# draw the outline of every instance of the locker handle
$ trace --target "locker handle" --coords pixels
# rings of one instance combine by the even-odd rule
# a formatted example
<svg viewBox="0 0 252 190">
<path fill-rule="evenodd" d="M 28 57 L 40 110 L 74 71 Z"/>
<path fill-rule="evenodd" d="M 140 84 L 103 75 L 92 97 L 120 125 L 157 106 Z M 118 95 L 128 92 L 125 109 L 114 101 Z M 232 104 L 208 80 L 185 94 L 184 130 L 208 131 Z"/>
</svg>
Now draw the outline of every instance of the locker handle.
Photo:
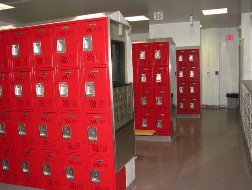
<svg viewBox="0 0 252 190">
<path fill-rule="evenodd" d="M 42 83 L 36 83 L 36 96 L 39 97 L 44 97 L 44 84 Z"/>
<path fill-rule="evenodd" d="M 33 53 L 36 57 L 37 56 L 42 54 L 42 48 L 41 41 L 34 41 L 33 44 Z"/>
<path fill-rule="evenodd" d="M 5 135 L 6 134 L 5 123 L 4 122 L 0 122 L 0 135 Z"/>
<path fill-rule="evenodd" d="M 94 169 L 90 171 L 91 182 L 94 183 L 100 183 L 101 181 L 100 175 L 100 171 L 98 170 L 94 170 Z"/>
<path fill-rule="evenodd" d="M 29 174 L 30 173 L 29 164 L 27 161 L 22 161 L 22 172 L 25 174 Z"/>
<path fill-rule="evenodd" d="M 62 128 L 62 138 L 66 140 L 70 140 L 71 138 L 71 127 L 67 125 L 63 125 Z"/>
<path fill-rule="evenodd" d="M 11 46 L 12 52 L 11 50 L 12 54 L 12 57 L 19 57 L 19 53 L 20 55 L 19 50 L 19 44 L 12 44 Z"/>
<path fill-rule="evenodd" d="M 85 91 L 86 97 L 94 97 L 95 95 L 95 86 L 94 82 L 85 82 Z"/>
<path fill-rule="evenodd" d="M 56 42 L 57 46 L 56 47 L 58 55 L 59 54 L 65 53 L 66 51 L 66 43 L 64 38 L 58 38 Z"/>
<path fill-rule="evenodd" d="M 98 141 L 98 139 L 97 128 L 95 127 L 90 126 L 89 128 L 88 126 L 88 139 L 90 142 L 94 142 Z"/>
<path fill-rule="evenodd" d="M 2 85 L 0 83 L 0 97 L 2 97 Z"/>
<path fill-rule="evenodd" d="M 51 174 L 50 164 L 43 164 L 42 167 L 44 176 L 49 176 L 50 178 Z"/>
<path fill-rule="evenodd" d="M 93 46 L 92 37 L 91 35 L 86 35 L 88 36 L 83 36 L 83 50 L 84 52 L 91 51 L 93 50 Z"/>
<path fill-rule="evenodd" d="M 18 97 L 22 97 L 22 85 L 20 84 L 15 84 L 14 86 L 15 96 Z"/>
<path fill-rule="evenodd" d="M 60 97 L 68 97 L 68 83 L 64 82 L 60 82 L 59 85 L 59 91 Z"/>
<path fill-rule="evenodd" d="M 74 168 L 69 166 L 67 166 L 66 168 L 65 166 L 66 179 L 69 180 L 74 180 L 75 176 L 74 178 Z"/>
<path fill-rule="evenodd" d="M 6 159 L 2 159 L 2 169 L 5 171 L 9 171 L 10 170 L 9 165 L 9 161 Z"/>
</svg>

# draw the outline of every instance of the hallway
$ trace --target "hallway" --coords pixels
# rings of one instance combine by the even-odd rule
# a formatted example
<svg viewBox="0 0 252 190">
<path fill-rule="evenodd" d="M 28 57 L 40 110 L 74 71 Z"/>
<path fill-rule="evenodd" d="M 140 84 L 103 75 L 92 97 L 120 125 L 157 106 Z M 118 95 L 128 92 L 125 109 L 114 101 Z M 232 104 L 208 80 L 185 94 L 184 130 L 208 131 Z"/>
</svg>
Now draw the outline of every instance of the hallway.
<svg viewBox="0 0 252 190">
<path fill-rule="evenodd" d="M 252 185 L 251 174 L 249 170 L 249 162 L 245 150 L 245 146 L 240 118 L 239 110 L 217 109 L 202 109 L 201 119 L 184 119 L 180 118 L 176 119 L 177 127 L 177 137 L 172 143 L 156 142 L 151 142 L 137 141 L 136 146 L 137 157 L 136 162 L 136 178 L 134 190 L 252 190 Z"/>
</svg>

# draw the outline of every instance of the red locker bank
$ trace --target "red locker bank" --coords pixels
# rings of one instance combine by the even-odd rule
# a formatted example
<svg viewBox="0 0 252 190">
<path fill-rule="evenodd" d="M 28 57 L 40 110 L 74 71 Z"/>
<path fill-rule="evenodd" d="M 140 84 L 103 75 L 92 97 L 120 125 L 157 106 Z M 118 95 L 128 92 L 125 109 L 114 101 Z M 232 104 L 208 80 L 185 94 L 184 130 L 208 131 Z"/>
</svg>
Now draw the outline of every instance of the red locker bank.
<svg viewBox="0 0 252 190">
<path fill-rule="evenodd" d="M 5 183 L 44 189 L 89 190 L 105 189 L 110 190 L 126 190 L 126 184 L 130 185 L 133 179 L 126 178 L 126 171 L 134 177 L 135 165 L 134 166 L 135 144 L 133 108 L 133 90 L 131 71 L 131 65 L 125 61 L 131 59 L 131 45 L 130 26 L 119 11 L 114 13 L 86 15 L 55 22 L 45 22 L 40 25 L 11 29 L 0 30 L 0 141 L 1 145 L 0 154 L 1 165 L 0 170 L 0 183 Z M 142 63 L 146 68 L 150 67 L 149 63 Z M 149 74 L 151 79 L 154 71 Z"/>
<path fill-rule="evenodd" d="M 157 39 L 149 40 L 145 42 L 137 42 L 133 44 L 132 49 L 133 74 L 134 100 L 135 128 L 139 130 L 153 130 L 155 136 L 166 136 L 170 138 L 174 135 L 175 131 L 173 130 L 172 119 L 172 100 L 171 96 L 172 94 L 171 83 L 174 81 L 171 77 L 171 70 L 175 65 L 175 45 L 172 39 Z"/>
</svg>

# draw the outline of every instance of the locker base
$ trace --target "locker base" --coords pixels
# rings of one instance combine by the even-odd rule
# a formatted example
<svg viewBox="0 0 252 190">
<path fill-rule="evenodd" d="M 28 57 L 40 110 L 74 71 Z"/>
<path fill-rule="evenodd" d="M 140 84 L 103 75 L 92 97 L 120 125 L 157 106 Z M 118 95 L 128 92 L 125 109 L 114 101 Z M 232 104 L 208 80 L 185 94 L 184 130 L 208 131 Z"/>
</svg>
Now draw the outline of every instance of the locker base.
<svg viewBox="0 0 252 190">
<path fill-rule="evenodd" d="M 200 118 L 200 114 L 177 114 L 176 117 L 179 118 Z"/>
<path fill-rule="evenodd" d="M 151 141 L 166 142 L 171 142 L 176 138 L 176 134 L 172 136 L 136 136 L 135 138 L 136 140 L 147 141 Z"/>
</svg>

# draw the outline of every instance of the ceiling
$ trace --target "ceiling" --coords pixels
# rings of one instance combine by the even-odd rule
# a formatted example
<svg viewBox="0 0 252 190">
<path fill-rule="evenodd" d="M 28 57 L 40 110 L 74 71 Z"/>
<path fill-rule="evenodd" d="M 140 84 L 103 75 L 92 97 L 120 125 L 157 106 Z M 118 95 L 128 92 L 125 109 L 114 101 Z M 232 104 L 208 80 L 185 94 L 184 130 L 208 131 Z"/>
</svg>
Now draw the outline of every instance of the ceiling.
<svg viewBox="0 0 252 190">
<path fill-rule="evenodd" d="M 130 23 L 132 27 L 132 33 L 144 33 L 149 31 L 149 24 L 174 23 L 179 22 L 189 22 L 191 14 L 194 21 L 200 21 L 203 28 L 222 28 L 235 27 L 240 25 L 241 13 L 251 12 L 252 0 L 108 0 L 104 1 L 98 0 L 25 0 L 0 0 L 0 3 L 8 4 L 15 7 L 14 9 L 4 10 L 0 11 L 0 25 L 15 24 L 23 24 L 55 19 L 75 16 L 93 13 L 117 11 L 119 10 L 125 17 L 129 16 L 144 15 L 150 19 L 149 21 L 131 22 Z M 218 15 L 204 16 L 201 11 L 203 9 L 213 9 L 216 8 L 228 8 L 228 14 L 222 15 Z M 155 21 L 153 18 L 153 11 L 163 11 L 164 15 L 164 20 L 160 21 Z"/>
</svg>

